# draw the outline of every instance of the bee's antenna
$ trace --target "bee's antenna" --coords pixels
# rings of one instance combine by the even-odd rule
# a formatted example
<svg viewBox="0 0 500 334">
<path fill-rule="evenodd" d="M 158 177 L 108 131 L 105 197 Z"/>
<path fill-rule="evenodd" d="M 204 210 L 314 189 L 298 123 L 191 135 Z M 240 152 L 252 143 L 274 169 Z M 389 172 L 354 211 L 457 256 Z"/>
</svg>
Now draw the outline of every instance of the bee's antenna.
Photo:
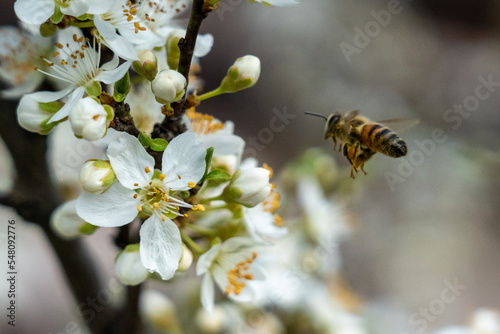
<svg viewBox="0 0 500 334">
<path fill-rule="evenodd" d="M 327 117 L 323 115 L 318 114 L 309 112 L 305 112 L 305 114 L 312 115 L 318 117 L 324 118 L 326 122 L 327 118 Z"/>
</svg>

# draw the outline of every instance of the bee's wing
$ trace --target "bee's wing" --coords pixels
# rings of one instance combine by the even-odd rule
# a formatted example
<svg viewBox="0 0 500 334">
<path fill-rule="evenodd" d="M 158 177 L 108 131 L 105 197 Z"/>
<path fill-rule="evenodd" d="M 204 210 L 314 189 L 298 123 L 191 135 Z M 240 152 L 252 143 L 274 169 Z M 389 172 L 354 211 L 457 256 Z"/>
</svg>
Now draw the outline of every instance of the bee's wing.
<svg viewBox="0 0 500 334">
<path fill-rule="evenodd" d="M 359 113 L 359 110 L 354 110 L 347 112 L 344 117 L 344 122 L 345 120 L 344 127 L 344 132 L 347 133 L 349 132 L 350 126 L 350 121 L 356 117 Z"/>
<path fill-rule="evenodd" d="M 386 126 L 392 130 L 398 133 L 401 133 L 419 123 L 419 119 L 405 118 L 400 118 L 398 119 L 394 119 L 378 121 L 380 123 Z"/>
</svg>

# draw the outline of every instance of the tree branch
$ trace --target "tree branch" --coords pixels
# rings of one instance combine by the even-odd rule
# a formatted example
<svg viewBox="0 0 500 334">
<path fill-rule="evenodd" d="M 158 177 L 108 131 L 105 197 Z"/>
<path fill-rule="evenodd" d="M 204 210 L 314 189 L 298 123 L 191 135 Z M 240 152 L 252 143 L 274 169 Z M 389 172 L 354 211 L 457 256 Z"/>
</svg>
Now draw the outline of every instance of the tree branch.
<svg viewBox="0 0 500 334">
<path fill-rule="evenodd" d="M 180 39 L 178 43 L 180 54 L 178 70 L 186 79 L 186 84 L 189 84 L 189 74 L 195 46 L 198 34 L 202 23 L 212 9 L 212 7 L 206 5 L 204 0 L 193 0 L 190 17 L 185 37 Z M 164 121 L 160 124 L 156 124 L 152 134 L 152 138 L 163 138 L 169 141 L 177 135 L 186 131 L 185 127 L 181 122 L 182 116 L 184 112 L 184 106 L 187 96 L 185 95 L 179 102 L 172 103 L 173 115 L 165 117 Z"/>
</svg>

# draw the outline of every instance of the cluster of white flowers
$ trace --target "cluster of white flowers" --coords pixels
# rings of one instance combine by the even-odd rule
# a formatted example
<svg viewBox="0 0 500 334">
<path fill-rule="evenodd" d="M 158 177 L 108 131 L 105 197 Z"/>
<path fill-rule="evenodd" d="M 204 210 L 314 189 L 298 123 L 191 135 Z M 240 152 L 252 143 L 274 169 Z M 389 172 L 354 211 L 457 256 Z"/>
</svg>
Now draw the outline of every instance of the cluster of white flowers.
<svg viewBox="0 0 500 334">
<path fill-rule="evenodd" d="M 204 100 L 225 93 L 232 93 L 254 86 L 260 75 L 260 59 L 249 54 L 236 60 L 218 88 L 199 96 L 196 92 L 202 88 L 196 76 L 199 67 L 198 59 L 208 54 L 213 46 L 213 35 L 198 35 L 192 47 L 191 72 L 187 75 L 180 72 L 181 42 L 188 35 L 181 17 L 192 2 L 187 0 L 130 1 L 122 0 L 15 0 L 14 9 L 23 26 L 22 30 L 10 27 L 0 29 L 0 40 L 5 47 L 0 52 L 0 77 L 9 87 L 1 93 L 4 98 L 19 99 L 17 114 L 19 124 L 26 130 L 44 135 L 50 134 L 57 124 L 68 121 L 75 137 L 89 141 L 98 141 L 107 146 L 105 159 L 92 159 L 82 164 L 80 173 L 81 195 L 56 209 L 51 218 L 51 226 L 59 236 L 68 239 L 92 233 L 99 227 L 120 227 L 133 222 L 140 223 L 139 243 L 131 243 L 120 251 L 116 259 L 116 274 L 122 283 L 132 285 L 140 284 L 152 275 L 167 280 L 189 269 L 196 260 L 197 275 L 203 275 L 201 295 L 202 306 L 211 311 L 214 307 L 214 280 L 224 294 L 235 300 L 249 300 L 255 296 L 251 283 L 265 278 L 265 270 L 256 262 L 258 247 L 270 245 L 288 232 L 277 212 L 279 205 L 279 195 L 275 185 L 269 182 L 273 171 L 265 164 L 261 168 L 255 159 L 242 160 L 245 141 L 234 134 L 232 122 L 223 123 L 211 116 L 198 113 L 193 109 Z M 170 120 L 176 105 L 180 107 L 183 118 L 176 117 L 178 131 L 169 132 L 157 124 Z M 283 6 L 296 1 L 249 1 L 262 3 L 268 6 Z M 46 86 L 55 90 L 37 91 L 45 78 Z M 207 13 L 217 8 L 217 1 L 210 1 Z"/>
</svg>

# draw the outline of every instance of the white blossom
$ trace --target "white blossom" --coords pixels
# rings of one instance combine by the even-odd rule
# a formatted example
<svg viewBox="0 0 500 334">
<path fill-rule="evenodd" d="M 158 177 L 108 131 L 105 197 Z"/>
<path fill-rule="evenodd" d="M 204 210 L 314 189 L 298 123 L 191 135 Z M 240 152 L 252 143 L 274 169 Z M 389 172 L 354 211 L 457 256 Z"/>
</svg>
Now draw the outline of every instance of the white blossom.
<svg viewBox="0 0 500 334">
<path fill-rule="evenodd" d="M 204 174 L 206 164 L 205 159 L 206 152 L 202 145 L 196 141 L 196 136 L 190 132 L 182 134 L 172 140 L 163 153 L 162 160 L 162 171 L 158 178 L 154 177 L 154 158 L 150 156 L 136 138 L 128 134 L 124 133 L 109 145 L 107 155 L 119 182 L 115 182 L 105 193 L 97 195 L 84 193 L 77 199 L 77 211 L 80 216 L 94 225 L 108 227 L 116 227 L 130 223 L 140 212 L 149 217 L 140 228 L 140 252 L 143 265 L 150 271 L 158 272 L 163 279 L 170 279 L 177 269 L 182 255 L 182 244 L 178 227 L 171 219 L 182 215 L 179 208 L 192 208 L 192 206 L 175 196 L 171 192 L 187 190 L 194 187 Z"/>
</svg>

